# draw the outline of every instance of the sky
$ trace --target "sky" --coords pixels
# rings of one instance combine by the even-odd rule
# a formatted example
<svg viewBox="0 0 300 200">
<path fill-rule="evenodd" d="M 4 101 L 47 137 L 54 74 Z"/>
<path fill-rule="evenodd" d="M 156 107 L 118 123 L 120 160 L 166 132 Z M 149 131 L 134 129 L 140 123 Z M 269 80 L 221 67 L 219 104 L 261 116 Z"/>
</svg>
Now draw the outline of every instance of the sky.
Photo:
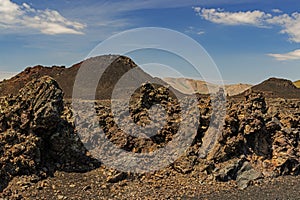
<svg viewBox="0 0 300 200">
<path fill-rule="evenodd" d="M 234 1 L 230 0 L 105 0 L 38 0 L 0 0 L 0 78 L 7 78 L 29 66 L 41 65 L 48 66 L 59 65 L 70 66 L 86 58 L 97 45 L 112 35 L 134 28 L 149 27 L 158 27 L 171 29 L 187 35 L 200 44 L 207 52 L 216 64 L 225 83 L 250 83 L 255 84 L 271 77 L 285 78 L 294 81 L 300 79 L 300 3 L 296 0 L 271 0 L 267 1 L 253 0 Z M 161 76 L 169 76 L 168 70 L 162 70 Z"/>
</svg>

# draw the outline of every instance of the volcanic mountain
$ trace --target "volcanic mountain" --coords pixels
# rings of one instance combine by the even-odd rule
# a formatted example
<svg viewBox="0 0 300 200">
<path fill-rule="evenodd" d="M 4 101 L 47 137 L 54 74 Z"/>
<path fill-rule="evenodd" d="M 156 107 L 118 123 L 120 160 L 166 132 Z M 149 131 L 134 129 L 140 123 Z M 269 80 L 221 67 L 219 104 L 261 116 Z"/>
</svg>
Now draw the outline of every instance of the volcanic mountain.
<svg viewBox="0 0 300 200">
<path fill-rule="evenodd" d="M 28 67 L 23 71 L 10 79 L 0 82 L 0 96 L 5 96 L 10 94 L 14 95 L 18 93 L 19 89 L 25 86 L 31 80 L 42 77 L 46 75 L 51 77 L 57 81 L 64 93 L 64 98 L 71 98 L 73 93 L 73 88 L 78 71 L 81 75 L 76 85 L 76 89 L 77 93 L 83 93 L 79 96 L 86 98 L 93 98 L 92 91 L 93 87 L 97 86 L 96 91 L 96 99 L 110 99 L 113 91 L 120 98 L 124 95 L 130 92 L 138 86 L 146 82 L 150 82 L 165 86 L 168 84 L 161 80 L 162 79 L 154 78 L 146 73 L 140 68 L 128 57 L 115 55 L 102 55 L 104 56 L 93 57 L 76 64 L 68 68 L 61 66 L 44 67 L 40 65 L 32 67 Z M 172 88 L 170 88 L 173 92 L 175 91 L 176 95 L 182 95 L 181 93 Z M 117 82 L 121 79 L 122 80 L 121 85 Z M 115 86 L 119 87 L 114 91 Z M 97 77 L 101 75 L 101 78 Z"/>
<path fill-rule="evenodd" d="M 277 98 L 296 99 L 300 99 L 300 88 L 297 88 L 292 81 L 284 79 L 275 78 L 271 78 L 259 84 L 252 87 L 248 90 L 236 96 L 236 97 L 243 96 L 247 93 L 251 92 L 263 92 L 265 97 L 270 98 Z"/>
</svg>

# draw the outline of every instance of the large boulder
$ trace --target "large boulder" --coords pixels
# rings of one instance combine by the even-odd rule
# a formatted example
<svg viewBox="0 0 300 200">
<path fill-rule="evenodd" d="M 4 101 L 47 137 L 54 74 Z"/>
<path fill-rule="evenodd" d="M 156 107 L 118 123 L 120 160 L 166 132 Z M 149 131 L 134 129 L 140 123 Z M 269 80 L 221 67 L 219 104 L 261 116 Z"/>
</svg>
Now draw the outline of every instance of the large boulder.
<svg viewBox="0 0 300 200">
<path fill-rule="evenodd" d="M 54 170 L 54 163 L 59 164 L 64 162 L 79 153 L 84 153 L 84 149 L 80 142 L 76 142 L 76 136 L 73 128 L 67 121 L 62 118 L 62 114 L 64 109 L 63 93 L 56 81 L 51 78 L 46 76 L 32 81 L 19 91 L 18 95 L 5 97 L 0 103 L 0 156 L 0 191 L 3 190 L 11 178 L 15 176 L 22 175 L 36 174 L 41 175 L 45 172 L 48 173 Z"/>
</svg>

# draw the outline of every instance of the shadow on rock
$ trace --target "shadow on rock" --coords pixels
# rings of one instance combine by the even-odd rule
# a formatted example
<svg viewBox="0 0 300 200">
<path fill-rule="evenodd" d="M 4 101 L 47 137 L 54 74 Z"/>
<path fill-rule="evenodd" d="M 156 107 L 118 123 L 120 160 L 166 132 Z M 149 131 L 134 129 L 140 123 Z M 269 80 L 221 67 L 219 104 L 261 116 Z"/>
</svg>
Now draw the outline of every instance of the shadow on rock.
<svg viewBox="0 0 300 200">
<path fill-rule="evenodd" d="M 64 105 L 63 98 L 63 93 L 56 82 L 51 78 L 46 76 L 37 80 L 33 80 L 20 90 L 18 95 L 5 97 L 0 103 L 0 110 L 1 114 L 0 119 L 0 180 L 0 192 L 5 189 L 12 178 L 16 176 L 27 175 L 38 175 L 39 178 L 44 178 L 52 175 L 56 170 L 60 170 L 70 172 L 85 172 L 100 166 L 100 163 L 87 155 L 87 151 L 76 134 L 72 125 L 67 120 L 63 118 Z"/>
</svg>

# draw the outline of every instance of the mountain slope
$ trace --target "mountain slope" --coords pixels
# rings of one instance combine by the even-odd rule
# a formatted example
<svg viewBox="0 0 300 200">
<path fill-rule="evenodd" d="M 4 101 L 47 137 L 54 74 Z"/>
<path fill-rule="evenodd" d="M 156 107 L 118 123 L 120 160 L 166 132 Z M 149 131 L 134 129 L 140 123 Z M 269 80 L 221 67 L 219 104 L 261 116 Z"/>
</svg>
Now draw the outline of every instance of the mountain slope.
<svg viewBox="0 0 300 200">
<path fill-rule="evenodd" d="M 300 97 L 300 89 L 298 88 L 289 80 L 277 78 L 271 78 L 259 84 L 254 86 L 248 90 L 241 94 L 236 96 L 242 96 L 251 91 L 258 92 L 263 92 L 266 97 L 271 98 L 278 98 L 295 99 L 299 99 Z"/>
<path fill-rule="evenodd" d="M 129 58 L 124 56 L 110 55 L 106 55 L 87 59 L 68 68 L 55 66 L 51 67 L 36 66 L 27 68 L 22 72 L 8 80 L 0 82 L 0 92 L 1 96 L 5 96 L 9 94 L 17 94 L 20 88 L 24 87 L 27 83 L 35 78 L 39 78 L 46 75 L 51 77 L 57 81 L 64 93 L 64 98 L 72 98 L 73 87 L 77 73 L 79 69 L 85 69 L 91 70 L 77 87 L 78 91 L 84 93 L 86 98 L 92 98 L 90 89 L 93 87 L 93 80 L 98 80 L 99 73 L 103 73 L 101 79 L 97 82 L 96 99 L 110 99 L 115 86 L 121 77 L 126 84 L 124 87 L 114 92 L 118 95 L 121 91 L 124 95 L 132 90 L 132 88 L 136 88 L 136 85 L 141 84 L 147 81 L 156 83 L 162 85 L 167 85 L 165 82 L 158 78 L 154 78 L 145 72 L 140 68 Z M 134 71 L 134 74 L 130 74 L 124 78 L 123 77 L 124 73 Z M 177 95 L 182 94 L 174 90 Z"/>
<path fill-rule="evenodd" d="M 216 92 L 220 89 L 219 88 L 218 86 L 201 80 L 197 80 L 185 78 L 173 78 L 167 77 L 169 78 L 164 78 L 163 80 L 175 88 L 183 93 L 188 94 L 198 93 L 203 94 L 209 94 L 208 87 L 208 86 L 211 88 L 212 92 Z M 247 84 L 240 84 L 242 83 L 238 84 L 225 85 L 226 94 L 230 96 L 236 95 L 241 93 L 250 88 L 253 85 Z"/>
<path fill-rule="evenodd" d="M 294 83 L 296 87 L 300 88 L 300 80 L 296 81 Z"/>
</svg>

